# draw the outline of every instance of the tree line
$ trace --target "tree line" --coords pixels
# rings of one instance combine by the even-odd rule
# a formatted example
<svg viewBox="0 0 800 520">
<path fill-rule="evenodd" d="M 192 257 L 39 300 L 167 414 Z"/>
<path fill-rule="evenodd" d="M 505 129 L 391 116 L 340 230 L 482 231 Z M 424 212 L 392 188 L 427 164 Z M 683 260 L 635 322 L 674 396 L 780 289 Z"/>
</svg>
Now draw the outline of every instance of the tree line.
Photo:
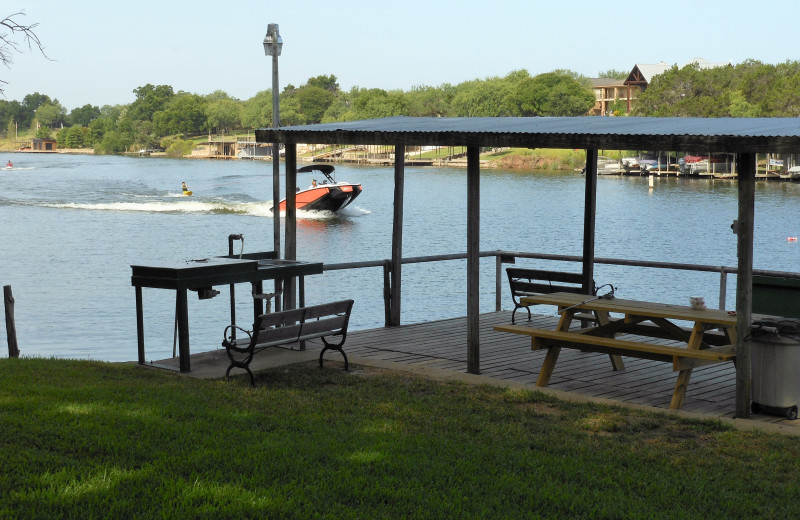
<svg viewBox="0 0 800 520">
<path fill-rule="evenodd" d="M 789 61 L 775 65 L 767 64 L 754 60 L 748 60 L 740 64 L 701 70 L 695 63 L 681 68 L 675 66 L 654 78 L 647 90 L 640 94 L 634 105 L 634 115 L 668 117 L 800 117 L 800 61 Z"/>
<path fill-rule="evenodd" d="M 272 119 L 272 91 L 265 90 L 246 100 L 235 99 L 221 90 L 204 95 L 174 90 L 171 86 L 147 84 L 133 89 L 134 100 L 130 104 L 98 107 L 88 104 L 68 112 L 57 99 L 38 93 L 29 94 L 21 101 L 0 100 L 0 130 L 12 138 L 18 130 L 32 128 L 40 138 L 56 138 L 61 148 L 94 147 L 98 152 L 115 153 L 138 148 L 166 148 L 180 139 L 210 133 L 219 134 L 246 131 L 270 126 Z M 335 75 L 323 75 L 310 78 L 302 86 L 287 85 L 279 95 L 280 119 L 283 126 L 376 118 L 400 115 L 419 116 L 530 116 L 582 115 L 594 105 L 594 97 L 586 79 L 570 71 L 558 71 L 532 76 L 526 70 L 517 70 L 505 76 L 469 81 L 457 85 L 417 86 L 409 91 L 354 87 L 347 91 L 341 89 Z"/>
<path fill-rule="evenodd" d="M 222 91 L 204 95 L 174 90 L 171 86 L 147 84 L 133 89 L 134 99 L 130 104 L 98 107 L 88 104 L 68 112 L 56 99 L 40 93 L 29 94 L 21 101 L 0 99 L 0 128 L 9 139 L 20 129 L 33 129 L 39 138 L 56 138 L 62 148 L 90 147 L 101 153 L 116 153 L 139 148 L 167 148 L 185 145 L 189 136 L 242 132 L 270 126 L 272 119 L 272 91 L 265 90 L 246 100 L 239 100 Z M 346 91 L 341 89 L 335 75 L 323 75 L 310 78 L 301 86 L 287 85 L 280 94 L 280 119 L 283 126 L 366 119 L 403 115 L 409 116 L 452 117 L 578 116 L 586 114 L 594 105 L 595 99 L 588 79 L 566 69 L 532 76 L 523 69 L 513 71 L 505 76 L 471 80 L 456 85 L 416 86 L 407 91 L 355 87 Z M 653 78 L 647 89 L 635 100 L 633 114 L 643 116 L 727 117 L 795 117 L 800 115 L 800 61 L 772 65 L 749 60 L 736 66 L 701 69 L 695 64 L 680 68 L 676 66 Z M 624 71 L 606 71 L 601 77 L 626 77 Z"/>
</svg>

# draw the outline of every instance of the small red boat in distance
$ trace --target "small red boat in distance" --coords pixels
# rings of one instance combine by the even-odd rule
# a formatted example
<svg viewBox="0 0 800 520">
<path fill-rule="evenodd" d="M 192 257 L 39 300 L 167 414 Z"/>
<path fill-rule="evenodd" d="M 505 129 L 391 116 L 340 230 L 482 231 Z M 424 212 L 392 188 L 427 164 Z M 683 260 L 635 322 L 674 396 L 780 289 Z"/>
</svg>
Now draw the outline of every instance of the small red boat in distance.
<svg viewBox="0 0 800 520">
<path fill-rule="evenodd" d="M 325 177 L 318 183 L 316 179 L 312 180 L 311 186 L 305 189 L 298 189 L 296 193 L 296 208 L 308 211 L 325 211 L 336 212 L 348 206 L 362 191 L 361 185 L 347 182 L 337 182 L 333 176 L 335 169 L 332 165 L 324 164 L 320 165 L 311 165 L 298 169 L 296 173 L 303 173 L 318 171 Z M 282 199 L 279 204 L 280 211 L 286 211 L 286 200 Z"/>
</svg>

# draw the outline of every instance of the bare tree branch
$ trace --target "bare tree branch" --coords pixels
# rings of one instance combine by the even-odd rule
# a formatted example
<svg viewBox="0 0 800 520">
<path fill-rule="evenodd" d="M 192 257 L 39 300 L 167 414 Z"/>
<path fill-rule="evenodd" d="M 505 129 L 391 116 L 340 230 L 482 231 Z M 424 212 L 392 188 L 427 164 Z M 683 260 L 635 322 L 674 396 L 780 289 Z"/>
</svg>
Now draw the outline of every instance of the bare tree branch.
<svg viewBox="0 0 800 520">
<path fill-rule="evenodd" d="M 20 45 L 27 44 L 28 50 L 33 50 L 34 46 L 38 49 L 45 58 L 50 59 L 44 51 L 43 45 L 34 31 L 38 24 L 24 25 L 18 22 L 17 18 L 25 15 L 24 10 L 6 16 L 0 23 L 0 57 L 0 61 L 4 65 L 9 68 L 13 61 L 13 53 L 20 53 L 25 52 Z M 7 84 L 7 81 L 0 79 L 0 84 Z M 5 91 L 0 86 L 0 95 Z"/>
</svg>

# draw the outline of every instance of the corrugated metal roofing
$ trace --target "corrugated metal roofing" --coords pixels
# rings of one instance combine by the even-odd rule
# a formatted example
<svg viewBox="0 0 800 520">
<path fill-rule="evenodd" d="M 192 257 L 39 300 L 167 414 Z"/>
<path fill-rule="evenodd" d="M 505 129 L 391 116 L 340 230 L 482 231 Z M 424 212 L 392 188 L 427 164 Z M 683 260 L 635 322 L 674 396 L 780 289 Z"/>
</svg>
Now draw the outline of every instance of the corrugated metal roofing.
<svg viewBox="0 0 800 520">
<path fill-rule="evenodd" d="M 388 118 L 256 130 L 258 142 L 304 143 L 450 145 L 546 147 L 557 148 L 578 148 L 686 151 L 783 153 L 800 153 L 800 118 L 667 118 L 621 117 L 535 117 L 442 118 L 397 116 Z"/>
</svg>

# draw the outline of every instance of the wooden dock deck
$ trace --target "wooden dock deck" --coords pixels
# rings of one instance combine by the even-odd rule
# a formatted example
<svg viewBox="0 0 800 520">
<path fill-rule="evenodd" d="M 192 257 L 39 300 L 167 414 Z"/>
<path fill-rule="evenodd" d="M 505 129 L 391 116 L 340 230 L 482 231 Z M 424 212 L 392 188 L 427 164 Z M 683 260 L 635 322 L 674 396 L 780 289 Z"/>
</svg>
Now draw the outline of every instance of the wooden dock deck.
<svg viewBox="0 0 800 520">
<path fill-rule="evenodd" d="M 345 349 L 352 365 L 377 366 L 404 369 L 424 375 L 426 370 L 435 370 L 439 375 L 450 374 L 455 379 L 467 374 L 467 318 L 462 317 L 430 322 L 348 332 Z M 624 357 L 626 370 L 613 372 L 608 355 L 563 349 L 547 388 L 567 393 L 578 398 L 600 398 L 624 405 L 640 405 L 668 411 L 677 376 L 669 363 Z M 477 378 L 488 383 L 514 383 L 536 388 L 535 383 L 546 351 L 531 351 L 529 337 L 494 331 L 494 325 L 511 323 L 511 311 L 499 311 L 480 315 L 480 374 Z M 735 414 L 735 368 L 731 362 L 694 368 L 681 411 L 697 413 L 708 418 L 733 418 Z M 256 370 L 288 363 L 315 360 L 321 347 L 320 340 L 311 340 L 304 351 L 279 349 L 256 356 L 251 367 Z M 223 377 L 228 360 L 222 350 L 192 355 L 194 377 Z M 800 433 L 800 420 L 791 421 L 779 416 L 752 414 L 750 420 L 761 423 L 772 423 Z M 532 326 L 554 329 L 557 320 L 555 316 L 533 315 Z M 326 363 L 336 363 L 341 359 L 337 352 L 326 354 Z M 160 366 L 178 365 L 176 359 L 156 362 Z M 528 323 L 523 316 L 518 323 Z"/>
<path fill-rule="evenodd" d="M 589 396 L 668 409 L 677 376 L 669 363 L 625 357 L 625 371 L 613 371 L 607 355 L 562 349 L 548 388 Z M 349 332 L 345 349 L 350 357 L 365 362 L 371 360 L 389 361 L 411 366 L 423 366 L 466 373 L 467 362 L 466 317 L 419 324 Z M 510 311 L 481 314 L 480 325 L 480 374 L 488 379 L 514 382 L 534 386 L 546 351 L 531 351 L 529 337 L 493 331 L 495 325 L 510 323 Z M 732 363 L 721 363 L 694 369 L 682 409 L 717 417 L 733 417 L 735 410 L 735 368 Z M 557 317 L 534 315 L 532 326 L 555 329 Z"/>
<path fill-rule="evenodd" d="M 625 371 L 613 371 L 607 355 L 562 349 L 548 388 L 567 393 L 578 398 L 599 398 L 625 405 L 639 405 L 668 411 L 677 376 L 669 363 L 625 357 Z M 457 374 L 465 374 L 467 369 L 467 319 L 463 317 L 432 322 L 349 332 L 345 349 L 353 363 L 387 362 L 412 369 L 433 368 Z M 512 382 L 534 388 L 546 351 L 531 351 L 529 337 L 494 331 L 493 326 L 511 323 L 511 311 L 502 311 L 480 315 L 480 377 L 488 382 Z M 719 363 L 694 369 L 681 410 L 712 418 L 734 419 L 735 414 L 735 368 L 733 363 Z M 768 423 L 800 433 L 800 420 L 790 421 L 781 416 L 752 414 L 750 420 L 759 423 Z M 558 319 L 554 316 L 534 315 L 530 325 L 545 328 L 554 328 Z M 519 323 L 525 323 L 524 313 Z"/>
</svg>

